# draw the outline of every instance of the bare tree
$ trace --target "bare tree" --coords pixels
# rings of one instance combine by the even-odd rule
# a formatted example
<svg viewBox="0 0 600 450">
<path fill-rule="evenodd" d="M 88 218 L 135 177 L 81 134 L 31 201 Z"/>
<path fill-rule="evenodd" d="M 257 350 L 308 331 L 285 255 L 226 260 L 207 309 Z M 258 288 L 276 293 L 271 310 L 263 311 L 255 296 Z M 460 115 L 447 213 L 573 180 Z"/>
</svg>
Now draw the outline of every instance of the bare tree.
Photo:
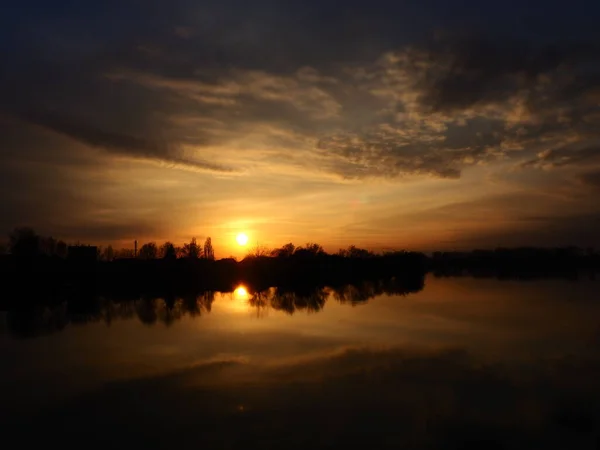
<svg viewBox="0 0 600 450">
<path fill-rule="evenodd" d="M 268 247 L 260 245 L 257 245 L 256 247 L 249 251 L 248 255 L 246 256 L 251 257 L 262 257 L 270 255 L 272 252 Z"/>
</svg>

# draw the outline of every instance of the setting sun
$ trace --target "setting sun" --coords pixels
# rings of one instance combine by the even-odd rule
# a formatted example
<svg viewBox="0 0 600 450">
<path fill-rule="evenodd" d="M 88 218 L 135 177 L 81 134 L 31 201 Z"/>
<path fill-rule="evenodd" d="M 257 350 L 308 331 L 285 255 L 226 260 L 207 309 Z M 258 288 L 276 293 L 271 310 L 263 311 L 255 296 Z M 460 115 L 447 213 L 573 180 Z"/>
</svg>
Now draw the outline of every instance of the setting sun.
<svg viewBox="0 0 600 450">
<path fill-rule="evenodd" d="M 239 233 L 236 237 L 236 239 L 237 243 L 241 246 L 245 246 L 248 242 L 248 236 L 244 233 Z"/>
</svg>

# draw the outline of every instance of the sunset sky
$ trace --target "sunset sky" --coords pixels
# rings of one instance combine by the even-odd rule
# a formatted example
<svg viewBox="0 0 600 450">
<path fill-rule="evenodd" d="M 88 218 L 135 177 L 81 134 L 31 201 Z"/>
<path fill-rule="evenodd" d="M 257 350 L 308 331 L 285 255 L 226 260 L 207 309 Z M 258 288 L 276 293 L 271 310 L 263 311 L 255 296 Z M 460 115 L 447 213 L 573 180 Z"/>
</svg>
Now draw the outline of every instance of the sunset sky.
<svg viewBox="0 0 600 450">
<path fill-rule="evenodd" d="M 330 251 L 353 244 L 375 250 L 408 248 L 422 250 L 528 245 L 600 245 L 600 4 L 588 1 L 400 1 L 150 0 L 58 1 L 25 0 L 4 6 L 0 19 L 0 230 L 4 235 L 18 224 L 32 226 L 41 234 L 102 245 L 131 246 L 133 240 L 182 242 L 211 236 L 218 257 L 241 254 L 235 236 L 246 232 L 250 245 L 270 246 L 317 241 Z"/>
</svg>

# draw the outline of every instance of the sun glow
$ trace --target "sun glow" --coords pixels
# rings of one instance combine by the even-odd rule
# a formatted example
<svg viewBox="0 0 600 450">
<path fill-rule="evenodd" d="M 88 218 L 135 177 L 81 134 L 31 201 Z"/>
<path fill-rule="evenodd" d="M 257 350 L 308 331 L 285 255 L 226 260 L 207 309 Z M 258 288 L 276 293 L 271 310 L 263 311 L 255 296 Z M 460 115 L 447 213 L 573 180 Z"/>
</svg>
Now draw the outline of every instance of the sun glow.
<svg viewBox="0 0 600 450">
<path fill-rule="evenodd" d="M 238 305 L 247 305 L 247 303 L 250 298 L 250 292 L 249 294 L 247 287 L 242 284 L 240 284 L 233 292 L 233 298 Z"/>
<path fill-rule="evenodd" d="M 237 243 L 241 246 L 243 246 L 247 245 L 248 241 L 248 236 L 244 233 L 239 233 L 236 237 L 236 239 Z"/>
<path fill-rule="evenodd" d="M 249 292 L 247 287 L 242 284 L 238 284 L 235 288 L 231 293 L 226 295 L 229 301 L 225 302 L 224 305 L 226 308 L 228 310 L 235 313 L 245 313 L 249 311 L 250 305 L 251 294 Z"/>
<path fill-rule="evenodd" d="M 247 299 L 249 295 L 247 289 L 243 286 L 239 286 L 235 289 L 234 293 L 234 297 L 237 299 Z"/>
</svg>

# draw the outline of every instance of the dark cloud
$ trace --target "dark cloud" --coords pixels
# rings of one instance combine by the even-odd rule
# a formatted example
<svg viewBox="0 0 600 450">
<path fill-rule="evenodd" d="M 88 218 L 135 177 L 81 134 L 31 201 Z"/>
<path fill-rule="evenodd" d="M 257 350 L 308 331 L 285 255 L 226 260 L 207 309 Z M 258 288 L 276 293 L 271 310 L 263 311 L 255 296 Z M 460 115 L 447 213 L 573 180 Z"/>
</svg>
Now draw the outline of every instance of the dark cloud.
<svg viewBox="0 0 600 450">
<path fill-rule="evenodd" d="M 576 164 L 595 156 L 595 150 L 582 148 L 597 145 L 599 116 L 595 113 L 600 95 L 600 68 L 595 62 L 600 54 L 600 47 L 592 42 L 573 43 L 557 41 L 549 44 L 481 35 L 465 39 L 445 38 L 428 46 L 405 48 L 387 54 L 376 64 L 355 69 L 353 75 L 362 88 L 388 102 L 388 107 L 372 113 L 379 121 L 345 133 L 339 133 L 320 140 L 320 147 L 345 159 L 348 176 L 372 175 L 425 174 L 459 176 L 462 168 L 469 165 L 514 157 L 519 154 L 537 153 L 557 165 Z M 521 167 L 530 167 L 536 164 L 528 161 Z"/>
<path fill-rule="evenodd" d="M 30 123 L 38 125 L 68 136 L 81 142 L 95 147 L 99 147 L 118 154 L 140 158 L 153 159 L 170 164 L 179 165 L 196 169 L 224 172 L 228 172 L 232 169 L 208 162 L 196 161 L 178 155 L 179 151 L 163 142 L 154 142 L 146 139 L 124 134 L 101 130 L 92 126 L 67 117 L 45 112 L 28 112 L 19 116 L 24 120 Z"/>
<path fill-rule="evenodd" d="M 572 69 L 580 64 L 595 60 L 600 53 L 600 49 L 592 44 L 566 44 L 560 43 L 537 45 L 523 40 L 501 39 L 493 40 L 486 36 L 474 36 L 467 39 L 444 41 L 439 47 L 430 49 L 427 53 L 427 57 L 431 64 L 424 72 L 420 81 L 423 91 L 421 102 L 434 110 L 450 111 L 467 108 L 476 104 L 502 101 L 522 90 L 531 90 L 537 86 L 541 75 L 550 74 L 561 68 Z M 529 96 L 535 94 L 528 91 Z"/>
</svg>

